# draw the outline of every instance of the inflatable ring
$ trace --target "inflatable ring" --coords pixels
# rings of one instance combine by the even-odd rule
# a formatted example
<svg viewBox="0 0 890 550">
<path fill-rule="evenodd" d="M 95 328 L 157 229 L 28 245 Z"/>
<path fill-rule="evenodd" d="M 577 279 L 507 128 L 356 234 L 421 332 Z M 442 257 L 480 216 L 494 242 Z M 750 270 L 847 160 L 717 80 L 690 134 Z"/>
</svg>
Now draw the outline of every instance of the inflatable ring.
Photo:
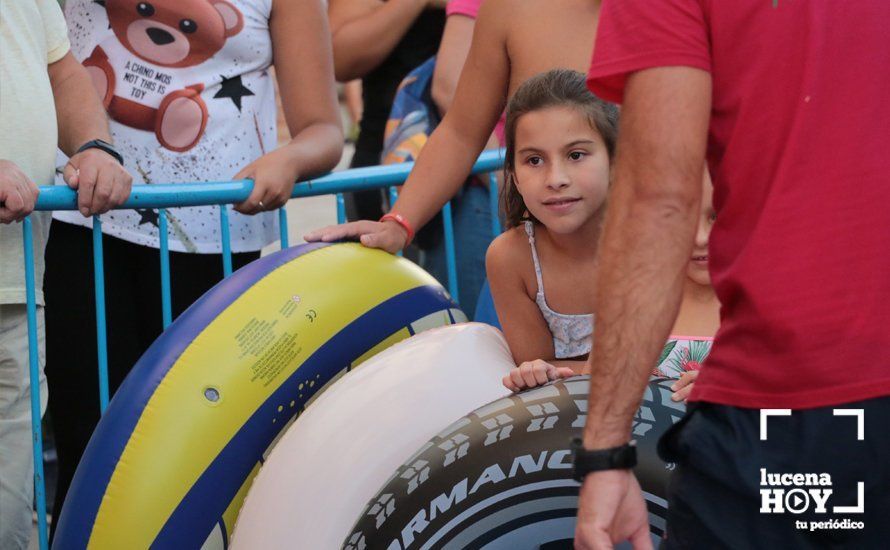
<svg viewBox="0 0 890 550">
<path fill-rule="evenodd" d="M 466 320 L 434 278 L 408 261 L 354 244 L 311 244 L 284 250 L 253 262 L 214 287 L 175 321 L 139 360 L 114 397 L 92 437 L 73 480 L 55 536 L 54 548 L 224 548 L 249 484 L 272 440 L 319 389 L 341 371 L 420 330 Z"/>
<path fill-rule="evenodd" d="M 493 402 L 464 417 L 429 441 L 421 451 L 400 467 L 367 506 L 342 546 L 349 550 L 370 549 L 405 550 L 410 549 L 517 548 L 570 547 L 574 536 L 579 484 L 572 479 L 569 439 L 580 435 L 586 419 L 589 376 L 561 381 Z M 633 432 L 639 449 L 636 473 L 648 505 L 651 534 L 656 547 L 665 530 L 666 492 L 669 466 L 657 457 L 655 449 L 658 437 L 684 414 L 685 406 L 671 401 L 670 381 L 655 378 L 648 386 L 641 406 L 635 418 Z"/>
<path fill-rule="evenodd" d="M 515 366 L 503 336 L 493 328 L 476 322 L 433 329 L 388 348 L 336 382 L 305 411 L 280 439 L 252 483 L 231 538 L 231 549 L 295 548 L 316 549 L 337 549 L 367 502 L 409 454 L 460 415 L 507 393 L 500 380 Z"/>
</svg>

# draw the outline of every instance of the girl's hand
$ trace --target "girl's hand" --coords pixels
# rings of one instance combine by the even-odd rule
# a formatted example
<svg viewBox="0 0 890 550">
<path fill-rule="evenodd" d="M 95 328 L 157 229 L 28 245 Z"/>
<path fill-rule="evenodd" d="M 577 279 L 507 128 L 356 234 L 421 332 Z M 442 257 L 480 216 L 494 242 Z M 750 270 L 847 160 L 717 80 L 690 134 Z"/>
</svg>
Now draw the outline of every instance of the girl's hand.
<svg viewBox="0 0 890 550">
<path fill-rule="evenodd" d="M 265 211 L 274 210 L 284 206 L 290 198 L 294 186 L 300 175 L 299 170 L 288 157 L 286 148 L 280 148 L 261 157 L 248 165 L 235 175 L 233 179 L 254 179 L 254 186 L 252 192 L 245 201 L 234 206 L 234 210 L 243 214 L 252 215 Z"/>
<path fill-rule="evenodd" d="M 308 242 L 320 241 L 325 242 L 331 242 L 343 239 L 354 239 L 358 238 L 362 245 L 371 248 L 378 248 L 394 254 L 405 247 L 407 240 L 407 232 L 398 224 L 392 221 L 378 222 L 363 220 L 339 225 L 335 225 L 316 230 L 304 235 L 304 239 Z"/>
<path fill-rule="evenodd" d="M 510 390 L 517 393 L 523 390 L 528 389 L 545 384 L 549 381 L 570 377 L 576 374 L 571 368 L 565 367 L 557 367 L 539 359 L 537 360 L 524 362 L 503 378 L 503 384 Z"/>
<path fill-rule="evenodd" d="M 672 400 L 676 402 L 683 401 L 685 402 L 692 390 L 695 381 L 700 371 L 696 370 L 692 370 L 684 373 L 670 388 L 675 392 L 671 397 Z"/>
</svg>

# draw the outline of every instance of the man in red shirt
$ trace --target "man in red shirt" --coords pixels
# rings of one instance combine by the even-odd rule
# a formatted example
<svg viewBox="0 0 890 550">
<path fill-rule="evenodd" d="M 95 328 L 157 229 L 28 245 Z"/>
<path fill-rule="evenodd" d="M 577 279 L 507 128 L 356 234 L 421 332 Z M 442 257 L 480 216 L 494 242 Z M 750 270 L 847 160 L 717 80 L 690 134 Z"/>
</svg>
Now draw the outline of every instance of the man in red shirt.
<svg viewBox="0 0 890 550">
<path fill-rule="evenodd" d="M 604 0 L 589 82 L 592 92 L 623 105 L 615 175 L 601 251 L 601 270 L 596 286 L 597 319 L 588 418 L 582 451 L 601 459 L 582 485 L 576 544 L 581 548 L 607 548 L 612 541 L 630 538 L 639 547 L 650 545 L 645 504 L 626 460 L 631 422 L 648 375 L 669 332 L 680 301 L 683 273 L 691 253 L 705 152 L 713 179 L 717 218 L 710 240 L 709 261 L 713 284 L 721 302 L 721 329 L 692 393 L 688 414 L 661 440 L 661 456 L 679 465 L 672 481 L 666 543 L 669 548 L 801 548 L 832 543 L 864 548 L 885 545 L 890 532 L 890 438 L 880 432 L 890 419 L 890 59 L 890 3 L 886 0 L 660 0 Z M 810 472 L 814 478 L 769 475 Z"/>
</svg>

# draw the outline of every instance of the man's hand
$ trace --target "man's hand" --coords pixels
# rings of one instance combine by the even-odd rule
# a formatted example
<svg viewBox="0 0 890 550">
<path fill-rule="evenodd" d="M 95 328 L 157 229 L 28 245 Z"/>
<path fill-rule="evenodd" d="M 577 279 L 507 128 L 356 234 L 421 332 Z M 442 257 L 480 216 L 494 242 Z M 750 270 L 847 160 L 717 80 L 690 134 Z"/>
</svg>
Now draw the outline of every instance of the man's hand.
<svg viewBox="0 0 890 550">
<path fill-rule="evenodd" d="M 37 185 L 29 180 L 15 163 L 5 160 L 0 160 L 0 223 L 8 224 L 14 221 L 20 221 L 30 214 L 34 209 L 39 191 Z"/>
<path fill-rule="evenodd" d="M 649 550 L 653 548 L 649 531 L 648 514 L 641 490 L 632 470 L 606 470 L 588 474 L 583 482 L 579 496 L 578 519 L 575 536 L 575 548 L 579 550 L 604 550 L 613 548 L 614 543 L 629 540 L 636 550 Z"/>
<path fill-rule="evenodd" d="M 405 247 L 407 242 L 407 233 L 399 224 L 393 221 L 376 222 L 365 220 L 325 227 L 311 232 L 305 235 L 304 239 L 308 242 L 320 241 L 325 242 L 331 242 L 343 239 L 351 239 L 358 238 L 363 245 L 370 248 L 378 248 L 394 254 Z"/>
<path fill-rule="evenodd" d="M 77 191 L 78 199 L 78 209 L 84 217 L 104 213 L 111 209 L 122 205 L 129 197 L 132 184 L 132 177 L 115 158 L 100 149 L 92 148 L 76 154 L 71 157 L 64 169 L 63 176 L 69 187 Z"/>
</svg>

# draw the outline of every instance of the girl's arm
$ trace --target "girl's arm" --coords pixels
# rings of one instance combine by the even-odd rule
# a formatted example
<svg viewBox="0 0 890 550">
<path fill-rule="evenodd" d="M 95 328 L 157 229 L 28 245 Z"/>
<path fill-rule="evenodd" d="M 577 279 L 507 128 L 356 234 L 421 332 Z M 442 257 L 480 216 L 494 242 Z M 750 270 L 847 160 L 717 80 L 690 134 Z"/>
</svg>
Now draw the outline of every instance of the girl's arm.
<svg viewBox="0 0 890 550">
<path fill-rule="evenodd" d="M 505 105 L 510 72 L 506 47 L 509 12 L 509 4 L 499 0 L 487 0 L 482 6 L 476 23 L 469 55 L 463 68 L 453 102 L 450 109 L 425 146 L 402 190 L 393 210 L 406 218 L 415 230 L 427 223 L 460 189 L 477 157 L 483 149 Z M 383 249 L 393 253 L 404 247 L 407 235 L 400 225 L 392 221 L 382 222 L 361 221 L 339 226 L 332 226 L 311 232 L 305 236 L 307 241 L 322 240 L 327 242 L 347 238 L 361 237 L 361 242 L 366 246 Z"/>
<path fill-rule="evenodd" d="M 326 16 L 320 0 L 294 2 L 287 0 L 274 0 L 270 22 L 274 61 L 285 118 L 292 137 L 290 142 L 258 159 L 240 171 L 234 179 L 250 178 L 255 180 L 253 191 L 246 201 L 236 206 L 237 211 L 249 214 L 282 206 L 289 200 L 295 181 L 324 173 L 332 169 L 340 159 L 343 147 L 343 135 L 338 110 L 331 58 L 331 46 Z"/>
<path fill-rule="evenodd" d="M 536 302 L 529 297 L 529 293 L 520 273 L 533 268 L 531 263 L 529 246 L 520 230 L 513 229 L 498 237 L 490 246 L 486 255 L 486 271 L 497 315 L 514 360 L 517 365 L 540 359 L 550 362 L 555 355 L 552 336 Z"/>
<path fill-rule="evenodd" d="M 392 51 L 424 9 L 431 8 L 444 9 L 447 0 L 389 0 L 385 2 L 378 0 L 329 0 L 328 12 L 333 40 L 334 62 L 337 80 L 343 82 L 362 77 L 381 64 Z"/>
</svg>

